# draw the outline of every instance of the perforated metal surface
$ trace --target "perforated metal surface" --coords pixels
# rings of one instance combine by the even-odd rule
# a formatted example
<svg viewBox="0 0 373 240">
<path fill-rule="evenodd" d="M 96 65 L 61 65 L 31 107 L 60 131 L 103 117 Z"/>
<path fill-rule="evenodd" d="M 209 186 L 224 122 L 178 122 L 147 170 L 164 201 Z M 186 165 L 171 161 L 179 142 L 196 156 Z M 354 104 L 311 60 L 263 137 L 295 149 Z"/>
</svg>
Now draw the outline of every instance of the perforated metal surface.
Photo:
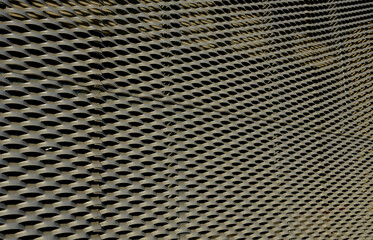
<svg viewBox="0 0 373 240">
<path fill-rule="evenodd" d="M 0 239 L 241 239 L 290 239 L 373 239 L 373 181 L 372 68 L 373 2 L 369 0 L 290 1 L 181 1 L 135 0 L 71 1 L 1 0 L 1 25 L 0 152 Z"/>
</svg>

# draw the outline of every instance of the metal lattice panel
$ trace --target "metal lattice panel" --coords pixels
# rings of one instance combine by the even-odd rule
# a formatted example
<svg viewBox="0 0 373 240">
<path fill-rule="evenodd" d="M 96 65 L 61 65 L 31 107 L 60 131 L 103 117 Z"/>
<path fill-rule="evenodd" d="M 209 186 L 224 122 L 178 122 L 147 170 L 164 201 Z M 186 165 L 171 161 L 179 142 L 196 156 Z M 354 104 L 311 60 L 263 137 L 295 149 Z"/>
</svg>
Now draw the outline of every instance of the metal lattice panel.
<svg viewBox="0 0 373 240">
<path fill-rule="evenodd" d="M 373 155 L 372 78 L 373 3 L 369 0 L 307 1 L 241 1 L 77 0 L 71 1 L 1 0 L 0 72 L 0 239 L 185 239 L 189 240 L 206 239 L 287 239 L 291 240 L 306 239 L 373 239 L 372 159 Z"/>
</svg>

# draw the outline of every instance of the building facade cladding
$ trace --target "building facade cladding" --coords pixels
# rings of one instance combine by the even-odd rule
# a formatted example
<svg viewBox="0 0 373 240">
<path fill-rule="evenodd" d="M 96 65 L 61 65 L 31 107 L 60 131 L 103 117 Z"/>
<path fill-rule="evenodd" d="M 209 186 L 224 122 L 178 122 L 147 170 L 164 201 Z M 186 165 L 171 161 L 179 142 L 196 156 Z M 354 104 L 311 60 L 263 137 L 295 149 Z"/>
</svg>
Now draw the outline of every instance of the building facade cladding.
<svg viewBox="0 0 373 240">
<path fill-rule="evenodd" d="M 271 0 L 191 0 L 185 1 L 133 0 L 0 0 L 1 19 L 0 156 L 0 239 L 146 239 L 224 239 L 257 240 L 271 239 L 288 240 L 311 239 L 373 239 L 373 176 L 372 169 L 373 143 L 372 107 L 373 89 L 372 73 L 373 57 L 373 2 L 369 0 L 285 1 Z"/>
</svg>

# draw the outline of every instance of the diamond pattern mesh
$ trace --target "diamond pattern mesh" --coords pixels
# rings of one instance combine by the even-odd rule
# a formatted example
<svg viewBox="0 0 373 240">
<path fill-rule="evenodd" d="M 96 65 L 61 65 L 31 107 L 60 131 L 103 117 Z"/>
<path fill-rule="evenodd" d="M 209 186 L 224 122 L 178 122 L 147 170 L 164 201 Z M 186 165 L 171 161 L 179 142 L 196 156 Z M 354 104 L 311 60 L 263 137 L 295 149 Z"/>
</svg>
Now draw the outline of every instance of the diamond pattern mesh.
<svg viewBox="0 0 373 240">
<path fill-rule="evenodd" d="M 289 1 L 267 0 L 226 1 L 94 0 L 1 0 L 0 99 L 0 239 L 131 239 L 218 239 L 257 240 L 272 239 L 288 240 L 309 239 L 373 239 L 372 159 L 373 155 L 372 79 L 373 53 L 373 2 L 369 0 Z"/>
</svg>

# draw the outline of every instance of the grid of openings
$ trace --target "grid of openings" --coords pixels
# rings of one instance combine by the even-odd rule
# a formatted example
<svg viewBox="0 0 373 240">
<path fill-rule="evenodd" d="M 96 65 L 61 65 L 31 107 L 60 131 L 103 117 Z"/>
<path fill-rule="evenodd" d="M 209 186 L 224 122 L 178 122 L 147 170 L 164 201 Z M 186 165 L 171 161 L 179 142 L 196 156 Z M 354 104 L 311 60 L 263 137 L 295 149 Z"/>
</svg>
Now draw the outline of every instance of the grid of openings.
<svg viewBox="0 0 373 240">
<path fill-rule="evenodd" d="M 0 42 L 0 239 L 81 239 L 113 240 L 118 239 L 255 240 L 274 239 L 283 240 L 318 239 L 351 240 L 373 239 L 373 223 L 373 84 L 372 80 L 373 58 L 373 2 L 369 0 L 178 0 L 0 0 L 1 35 Z"/>
</svg>

